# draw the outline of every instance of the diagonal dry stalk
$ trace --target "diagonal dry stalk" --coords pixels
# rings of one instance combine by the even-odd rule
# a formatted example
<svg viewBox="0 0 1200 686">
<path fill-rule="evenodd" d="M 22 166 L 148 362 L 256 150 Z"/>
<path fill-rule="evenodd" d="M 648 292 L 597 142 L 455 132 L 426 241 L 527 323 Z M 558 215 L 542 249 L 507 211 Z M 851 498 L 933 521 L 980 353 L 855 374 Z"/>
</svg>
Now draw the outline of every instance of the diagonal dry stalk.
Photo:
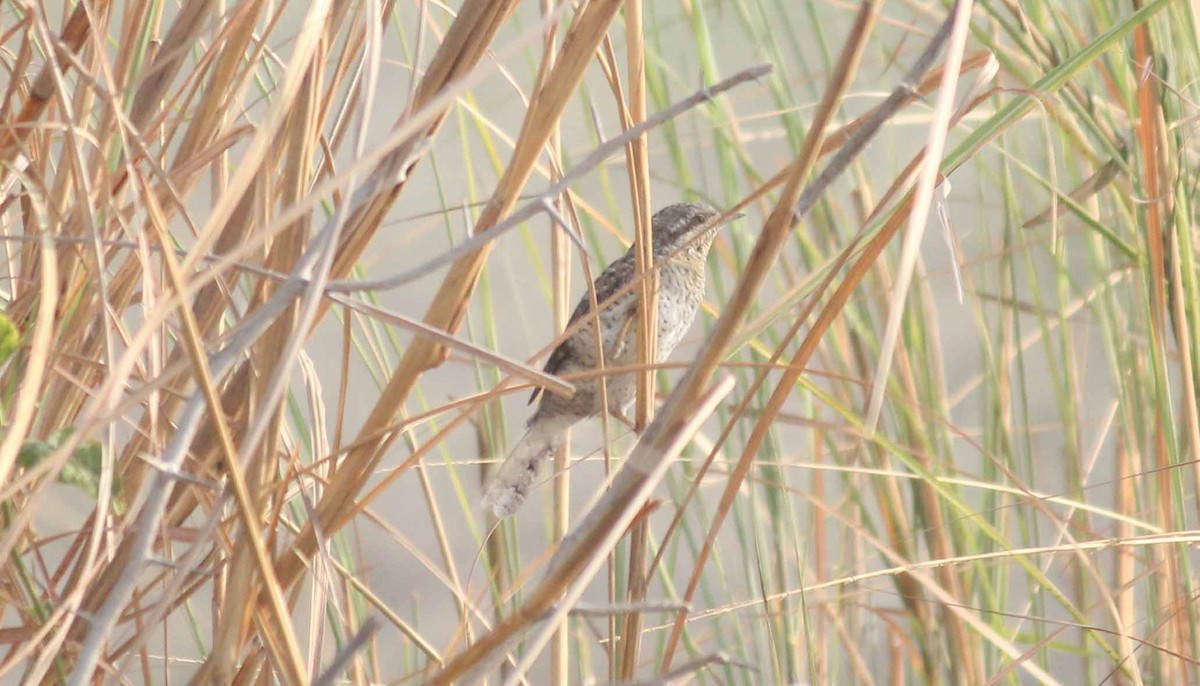
<svg viewBox="0 0 1200 686">
<path fill-rule="evenodd" d="M 485 232 L 511 211 L 559 117 L 618 6 L 614 1 L 588 3 L 577 15 L 566 37 L 558 59 L 541 92 L 535 95 L 514 149 L 514 156 L 498 186 L 476 223 L 475 233 Z M 444 348 L 432 341 L 418 337 L 407 350 L 359 434 L 374 435 L 390 425 L 420 374 L 444 360 Z M 367 444 L 349 454 L 317 508 L 317 526 L 327 534 L 337 530 L 345 521 L 344 512 L 347 499 L 360 490 L 382 455 L 379 446 Z M 449 331 L 456 329 L 465 313 L 466 300 L 477 279 L 489 249 L 485 247 L 456 260 L 429 308 L 425 320 L 427 324 Z M 294 580 L 303 567 L 303 560 L 313 552 L 316 542 L 314 525 L 309 524 L 299 536 L 295 546 L 278 563 L 281 580 Z"/>
<path fill-rule="evenodd" d="M 826 129 L 857 69 L 879 9 L 879 2 L 864 1 L 861 5 L 829 84 L 811 124 L 801 156 L 792 166 L 779 201 L 764 230 L 751 259 L 751 265 L 765 242 L 771 252 L 770 261 L 760 267 L 762 275 L 766 273 L 782 245 L 783 238 L 805 215 L 830 181 L 842 172 L 849 161 L 875 133 L 892 112 L 881 108 L 877 117 L 853 135 L 822 175 L 824 185 L 814 184 L 803 191 L 808 203 L 800 204 L 802 184 L 811 172 L 819 153 Z M 680 639 L 686 614 L 680 612 L 668 640 L 661 666 L 662 671 L 669 671 L 675 650 Z M 924 65 L 910 83 L 920 81 L 920 76 L 940 50 L 941 44 L 936 37 L 917 64 Z M 706 548 L 710 547 L 723 515 L 729 509 L 728 490 L 718 509 L 718 518 L 711 526 Z M 704 566 L 705 556 L 703 550 L 685 595 L 687 603 L 697 588 L 699 571 Z M 762 284 L 752 284 L 749 295 L 753 295 Z M 732 305 L 741 313 L 745 306 L 735 301 Z M 735 476 L 729 483 L 736 489 L 738 480 Z M 743 289 L 741 282 L 735 295 L 742 293 Z M 729 326 L 727 336 L 732 337 L 733 327 Z M 775 244 L 766 243 L 772 235 Z"/>
<path fill-rule="evenodd" d="M 565 540 L 549 563 L 546 578 L 529 593 L 524 603 L 500 623 L 447 663 L 427 681 L 432 685 L 458 683 L 462 680 L 475 681 L 490 674 L 503 657 L 505 646 L 521 636 L 525 628 L 542 619 L 554 609 L 555 614 L 534 647 L 541 647 L 599 569 L 607 553 L 622 537 L 640 508 L 617 510 L 606 508 L 600 515 L 607 515 L 602 521 L 597 517 L 598 509 L 592 509 L 572 536 Z M 672 460 L 685 446 L 699 427 L 712 413 L 717 405 L 732 389 L 732 377 L 727 377 L 712 388 L 691 399 L 693 413 L 680 419 L 673 434 L 665 435 L 660 430 L 657 446 L 648 448 L 643 439 L 617 476 L 635 473 L 635 480 L 627 482 L 622 492 L 635 495 L 642 501 L 648 498 Z M 505 683 L 511 683 L 522 679 L 537 649 L 531 651 Z M 587 532 L 602 542 L 592 550 L 580 545 L 579 531 Z M 661 414 L 647 430 L 648 435 L 666 414 Z M 555 605 L 559 598 L 564 598 L 556 610 Z"/>
</svg>

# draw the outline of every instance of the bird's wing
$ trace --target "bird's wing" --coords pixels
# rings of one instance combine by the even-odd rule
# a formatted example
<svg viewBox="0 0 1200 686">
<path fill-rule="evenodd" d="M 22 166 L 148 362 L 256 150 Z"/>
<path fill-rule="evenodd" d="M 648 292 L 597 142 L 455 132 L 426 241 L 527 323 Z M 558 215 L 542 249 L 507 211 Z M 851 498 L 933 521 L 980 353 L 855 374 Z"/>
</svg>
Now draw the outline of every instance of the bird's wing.
<svg viewBox="0 0 1200 686">
<path fill-rule="evenodd" d="M 615 261 L 606 268 L 595 281 L 596 302 L 604 308 L 604 303 L 620 289 L 628 275 L 632 274 L 634 254 L 628 251 L 624 256 Z M 572 337 L 567 337 L 552 351 L 543 369 L 546 373 L 557 374 L 561 369 L 570 355 L 569 344 Z M 585 293 L 576 306 L 567 324 L 568 329 L 585 316 L 589 316 L 591 311 L 591 298 L 589 293 Z M 530 405 L 541 395 L 543 389 L 539 387 L 534 389 L 529 400 Z M 632 318 L 637 307 L 629 307 L 627 312 L 623 313 L 626 319 Z"/>
</svg>

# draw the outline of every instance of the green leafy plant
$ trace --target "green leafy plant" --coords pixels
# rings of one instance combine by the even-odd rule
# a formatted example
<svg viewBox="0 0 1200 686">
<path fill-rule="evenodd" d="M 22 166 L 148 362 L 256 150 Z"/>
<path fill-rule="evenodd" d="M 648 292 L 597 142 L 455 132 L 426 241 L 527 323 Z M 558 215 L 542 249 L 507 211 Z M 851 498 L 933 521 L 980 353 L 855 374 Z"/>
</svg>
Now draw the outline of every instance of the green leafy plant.
<svg viewBox="0 0 1200 686">
<path fill-rule="evenodd" d="M 98 499 L 101 487 L 103 465 L 102 444 L 94 440 L 84 442 L 75 447 L 67 461 L 57 475 L 58 482 L 79 488 L 94 499 Z M 36 466 L 53 453 L 74 433 L 74 429 L 68 427 L 54 432 L 45 440 L 27 440 L 22 443 L 18 456 L 18 463 L 25 468 L 31 468 Z M 113 514 L 121 515 L 125 510 L 121 500 L 121 479 L 117 476 L 113 476 L 110 491 L 111 499 L 110 504 Z"/>
</svg>

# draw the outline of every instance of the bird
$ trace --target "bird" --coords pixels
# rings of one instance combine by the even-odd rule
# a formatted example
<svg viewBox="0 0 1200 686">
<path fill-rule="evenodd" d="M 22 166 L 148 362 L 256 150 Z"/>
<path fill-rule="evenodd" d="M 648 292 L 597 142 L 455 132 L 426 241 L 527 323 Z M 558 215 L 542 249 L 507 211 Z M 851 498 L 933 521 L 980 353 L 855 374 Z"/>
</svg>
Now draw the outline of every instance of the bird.
<svg viewBox="0 0 1200 686">
<path fill-rule="evenodd" d="M 692 325 L 705 289 L 705 270 L 708 253 L 719 227 L 722 213 L 703 203 L 676 203 L 660 209 L 652 218 L 652 260 L 658 275 L 656 360 L 666 359 Z M 592 315 L 592 298 L 585 293 L 571 315 L 567 328 L 586 320 L 552 351 L 543 369 L 549 374 L 568 375 L 594 370 L 599 366 L 594 325 L 599 320 L 604 368 L 625 367 L 636 364 L 638 288 L 625 288 L 636 278 L 635 245 L 608 266 L 594 281 L 595 300 L 601 309 L 598 317 Z M 527 430 L 498 469 L 483 498 L 483 506 L 500 519 L 514 514 L 528 495 L 541 464 L 561 442 L 565 431 L 579 421 L 601 414 L 600 376 L 596 375 L 575 380 L 575 394 L 567 397 L 535 389 L 528 402 L 539 404 L 527 424 Z M 610 413 L 621 418 L 636 398 L 636 373 L 627 372 L 604 375 L 604 389 Z"/>
</svg>

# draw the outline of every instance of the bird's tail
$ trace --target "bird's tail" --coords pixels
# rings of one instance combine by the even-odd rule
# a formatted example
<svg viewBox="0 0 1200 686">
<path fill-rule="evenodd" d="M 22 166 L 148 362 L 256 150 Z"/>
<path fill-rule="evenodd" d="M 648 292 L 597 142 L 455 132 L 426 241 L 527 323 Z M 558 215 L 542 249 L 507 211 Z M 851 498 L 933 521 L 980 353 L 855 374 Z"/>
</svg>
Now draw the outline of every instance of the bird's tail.
<svg viewBox="0 0 1200 686">
<path fill-rule="evenodd" d="M 539 420 L 535 417 L 529 428 L 502 464 L 489 485 L 482 502 L 485 507 L 501 518 L 511 515 L 520 507 L 532 486 L 541 462 L 550 455 L 565 429 L 577 420 L 543 418 Z"/>
</svg>

